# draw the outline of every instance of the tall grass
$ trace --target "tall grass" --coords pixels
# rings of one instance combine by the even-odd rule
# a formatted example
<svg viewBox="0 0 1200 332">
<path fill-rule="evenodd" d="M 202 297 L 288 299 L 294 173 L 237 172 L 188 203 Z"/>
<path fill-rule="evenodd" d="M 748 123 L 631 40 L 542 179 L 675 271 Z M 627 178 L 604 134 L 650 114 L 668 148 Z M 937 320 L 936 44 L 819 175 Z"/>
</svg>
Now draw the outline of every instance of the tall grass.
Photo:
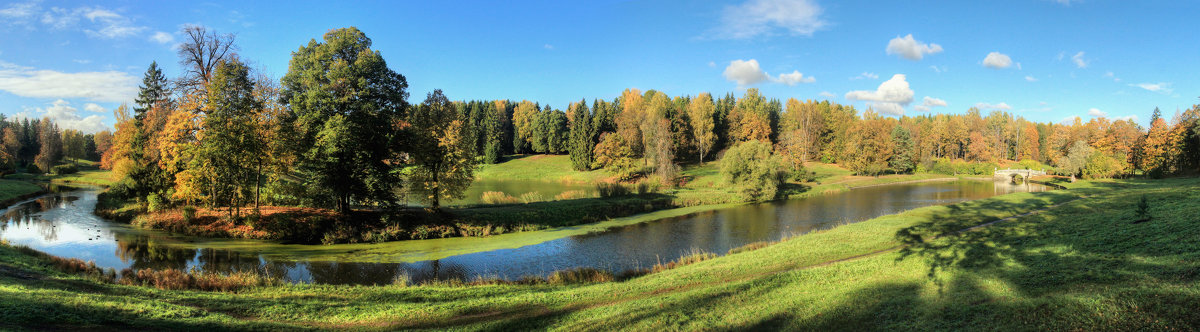
<svg viewBox="0 0 1200 332">
<path fill-rule="evenodd" d="M 513 204 L 520 203 L 520 200 L 506 193 L 498 191 L 488 191 L 483 193 L 481 197 L 481 201 L 486 204 Z"/>
</svg>

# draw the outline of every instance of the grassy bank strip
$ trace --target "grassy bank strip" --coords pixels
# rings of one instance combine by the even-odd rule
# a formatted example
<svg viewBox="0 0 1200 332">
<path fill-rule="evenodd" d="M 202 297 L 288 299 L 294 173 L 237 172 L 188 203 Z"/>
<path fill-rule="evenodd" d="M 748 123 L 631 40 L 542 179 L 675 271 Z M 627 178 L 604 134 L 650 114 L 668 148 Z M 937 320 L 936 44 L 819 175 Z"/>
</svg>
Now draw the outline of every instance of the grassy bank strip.
<svg viewBox="0 0 1200 332">
<path fill-rule="evenodd" d="M 0 293 L 12 305 L 0 308 L 0 316 L 9 315 L 14 326 L 163 326 L 153 324 L 175 324 L 181 328 L 349 328 L 375 330 L 405 328 L 526 329 L 697 329 L 750 328 L 923 327 L 912 324 L 946 307 L 969 306 L 958 301 L 939 300 L 934 284 L 926 279 L 927 262 L 920 259 L 897 260 L 899 253 L 870 256 L 835 264 L 821 264 L 901 245 L 895 234 L 900 230 L 930 224 L 926 229 L 960 229 L 1050 206 L 1086 194 L 1102 192 L 1108 188 L 1079 187 L 1065 192 L 1020 193 L 946 206 L 927 207 L 800 236 L 773 246 L 704 261 L 621 282 L 574 285 L 501 285 L 479 286 L 358 287 L 307 285 L 250 288 L 237 294 L 158 290 L 117 285 L 101 285 L 74 277 L 20 278 L 0 273 Z M 1061 215 L 1094 215 L 1094 210 L 1079 211 L 1087 205 L 1071 203 L 1038 215 L 1019 218 L 1012 223 L 1023 224 Z M 11 263 L 28 259 L 0 254 L 0 268 L 22 271 Z M 926 300 L 947 301 L 944 306 L 918 302 L 915 310 L 902 305 Z M 890 295 L 899 295 L 910 302 L 886 302 Z M 939 327 L 935 321 L 924 326 Z"/>
</svg>

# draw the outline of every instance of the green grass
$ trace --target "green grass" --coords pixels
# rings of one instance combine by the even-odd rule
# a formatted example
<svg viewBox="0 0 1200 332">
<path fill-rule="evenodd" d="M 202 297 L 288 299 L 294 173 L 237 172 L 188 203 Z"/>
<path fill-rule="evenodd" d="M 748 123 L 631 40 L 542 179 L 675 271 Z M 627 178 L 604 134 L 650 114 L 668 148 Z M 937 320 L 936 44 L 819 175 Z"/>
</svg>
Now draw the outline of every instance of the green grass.
<svg viewBox="0 0 1200 332">
<path fill-rule="evenodd" d="M 505 161 L 495 164 L 480 165 L 474 174 L 478 178 L 483 179 L 506 180 L 525 180 L 579 183 L 586 184 L 599 182 L 612 176 L 603 170 L 597 170 L 584 172 L 576 171 L 572 168 L 569 155 L 515 155 L 505 157 Z"/>
<path fill-rule="evenodd" d="M 31 195 L 41 192 L 43 188 L 35 184 L 29 182 L 16 180 L 0 179 L 0 204 L 10 204 L 14 201 L 22 198 Z"/>
<path fill-rule="evenodd" d="M 49 182 L 53 184 L 80 184 L 102 186 L 109 186 L 114 182 L 111 171 L 99 169 L 97 162 L 85 160 L 75 160 L 67 163 L 74 164 L 80 171 L 73 174 L 63 174 L 61 175 L 48 173 L 42 174 L 18 173 L 6 175 L 5 179 L 29 181 L 36 181 Z"/>
<path fill-rule="evenodd" d="M 344 329 L 389 330 L 405 328 L 450 329 L 677 330 L 718 329 L 859 330 L 1131 330 L 1198 329 L 1200 325 L 1200 235 L 1200 179 L 1079 182 L 1064 191 L 1012 194 L 952 205 L 921 208 L 797 237 L 766 248 L 729 255 L 625 281 L 576 285 L 398 286 L 359 287 L 316 285 L 261 287 L 234 293 L 171 291 L 106 284 L 53 271 L 37 258 L 4 246 L 0 250 L 0 328 L 83 329 L 91 328 L 174 329 Z M 1151 222 L 1132 225 L 1134 205 L 1143 194 L 1151 201 Z M 958 230 L 1039 209 L 1046 210 L 961 234 Z"/>
</svg>

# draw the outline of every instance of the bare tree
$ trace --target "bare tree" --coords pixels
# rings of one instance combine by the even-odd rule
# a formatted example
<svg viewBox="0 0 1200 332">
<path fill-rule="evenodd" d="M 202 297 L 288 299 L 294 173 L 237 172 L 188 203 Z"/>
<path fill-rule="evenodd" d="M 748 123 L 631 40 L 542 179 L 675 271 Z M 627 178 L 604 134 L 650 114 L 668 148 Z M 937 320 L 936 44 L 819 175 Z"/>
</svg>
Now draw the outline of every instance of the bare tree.
<svg viewBox="0 0 1200 332">
<path fill-rule="evenodd" d="M 236 35 L 230 34 L 219 34 L 214 31 L 209 31 L 206 27 L 197 25 L 187 25 L 182 29 L 185 36 L 185 42 L 180 45 L 178 50 L 179 62 L 185 72 L 176 85 L 185 91 L 201 90 L 209 81 L 213 72 L 220 62 L 236 55 L 237 47 L 234 43 Z"/>
</svg>

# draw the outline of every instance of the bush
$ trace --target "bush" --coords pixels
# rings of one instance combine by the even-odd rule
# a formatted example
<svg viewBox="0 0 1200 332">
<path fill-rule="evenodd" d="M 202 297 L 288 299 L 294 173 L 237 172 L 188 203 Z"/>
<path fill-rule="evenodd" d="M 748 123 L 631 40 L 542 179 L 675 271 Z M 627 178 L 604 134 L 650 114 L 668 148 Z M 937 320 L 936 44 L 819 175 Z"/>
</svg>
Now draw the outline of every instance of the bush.
<svg viewBox="0 0 1200 332">
<path fill-rule="evenodd" d="M 74 174 L 79 172 L 76 166 L 71 164 L 64 165 L 53 166 L 50 171 L 54 174 L 60 175 L 69 174 Z"/>
<path fill-rule="evenodd" d="M 1094 151 L 1087 159 L 1086 163 L 1083 168 L 1082 173 L 1083 177 L 1088 179 L 1103 178 L 1112 178 L 1124 174 L 1129 167 L 1125 160 L 1124 156 L 1108 154 L 1100 151 Z"/>
<path fill-rule="evenodd" d="M 755 201 L 770 200 L 775 198 L 779 186 L 782 182 L 782 174 L 778 161 L 772 156 L 770 146 L 760 141 L 747 141 L 736 145 L 726 151 L 721 160 L 720 172 L 725 182 L 737 188 L 746 200 Z"/>
<path fill-rule="evenodd" d="M 151 193 L 147 198 L 147 210 L 150 212 L 155 212 L 163 210 L 165 208 L 167 203 L 162 197 L 155 193 Z"/>
<path fill-rule="evenodd" d="M 520 203 L 520 200 L 506 193 L 497 191 L 488 191 L 483 193 L 481 197 L 481 201 L 486 204 L 513 204 Z"/>
<path fill-rule="evenodd" d="M 614 183 L 600 183 L 596 185 L 598 194 L 601 198 L 605 198 L 625 196 L 629 195 L 630 191 L 624 186 L 620 184 Z"/>
<path fill-rule="evenodd" d="M 44 172 L 35 164 L 29 164 L 26 169 L 26 172 L 32 174 L 41 174 Z"/>
<path fill-rule="evenodd" d="M 196 212 L 196 208 L 192 206 L 187 206 L 182 208 L 182 215 L 185 222 L 190 224 L 195 220 Z"/>
</svg>

